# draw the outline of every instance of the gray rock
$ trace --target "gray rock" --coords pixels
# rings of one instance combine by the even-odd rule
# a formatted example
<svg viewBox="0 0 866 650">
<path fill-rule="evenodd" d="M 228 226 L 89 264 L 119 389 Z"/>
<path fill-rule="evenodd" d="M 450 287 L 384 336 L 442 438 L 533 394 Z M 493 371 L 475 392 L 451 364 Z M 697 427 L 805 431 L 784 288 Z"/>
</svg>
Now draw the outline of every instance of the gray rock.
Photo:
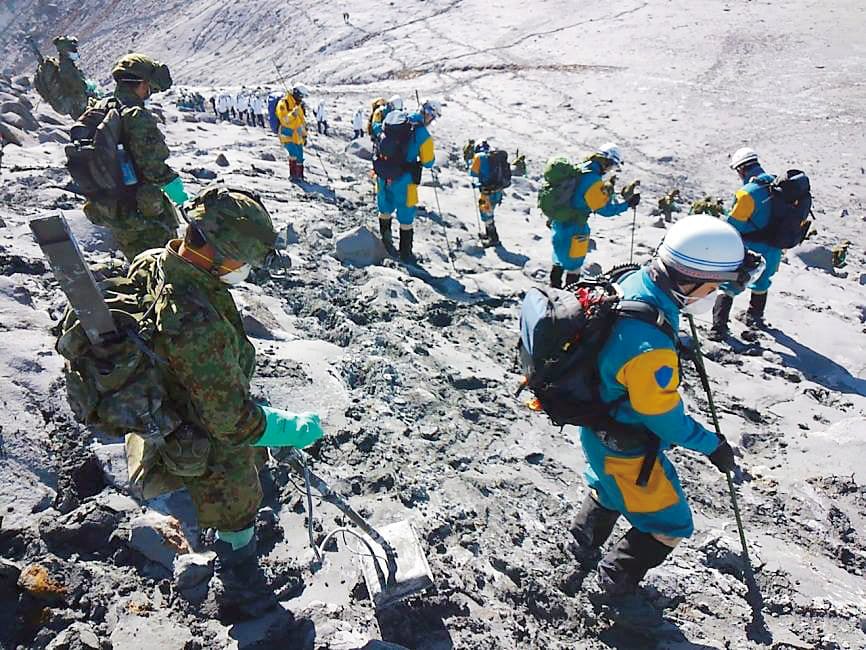
<svg viewBox="0 0 866 650">
<path fill-rule="evenodd" d="M 227 158 L 224 154 L 220 153 L 217 157 L 215 161 L 218 166 L 225 167 L 229 166 L 229 162 Z"/>
<path fill-rule="evenodd" d="M 117 444 L 100 445 L 94 446 L 93 451 L 103 471 L 107 482 L 111 485 L 119 489 L 126 489 L 129 483 L 128 478 L 128 469 L 124 443 L 115 443 Z"/>
<path fill-rule="evenodd" d="M 194 168 L 189 170 L 190 174 L 199 179 L 213 180 L 217 178 L 217 173 L 212 170 L 205 168 Z"/>
<path fill-rule="evenodd" d="M 49 113 L 45 112 L 39 112 L 35 117 L 39 123 L 44 125 L 61 126 L 65 126 L 65 122 L 54 114 Z"/>
<path fill-rule="evenodd" d="M 290 223 L 279 230 L 275 246 L 279 249 L 284 249 L 289 245 L 299 244 L 300 240 L 299 236 L 292 223 Z"/>
<path fill-rule="evenodd" d="M 43 519 L 40 529 L 41 536 L 52 550 L 59 548 L 72 549 L 80 553 L 91 553 L 110 548 L 109 539 L 121 520 L 119 514 L 93 501 L 89 501 L 63 516 Z"/>
<path fill-rule="evenodd" d="M 371 640 L 358 650 L 410 650 L 404 646 L 379 640 Z"/>
<path fill-rule="evenodd" d="M 167 569 L 173 572 L 174 561 L 177 556 L 192 552 L 190 545 L 183 533 L 180 522 L 174 517 L 163 515 L 156 512 L 150 511 L 133 519 L 130 524 L 129 545 L 149 559 L 161 565 Z"/>
<path fill-rule="evenodd" d="M 274 154 L 270 152 L 264 152 L 259 155 L 261 160 L 266 161 L 275 162 L 276 158 Z"/>
<path fill-rule="evenodd" d="M 359 226 L 338 236 L 335 243 L 336 251 L 336 257 L 342 262 L 358 266 L 364 266 L 380 264 L 385 258 L 387 253 L 380 239 L 364 226 Z"/>
<path fill-rule="evenodd" d="M 372 150 L 369 144 L 366 140 L 356 139 L 347 144 L 345 150 L 347 154 L 353 155 L 363 160 L 371 161 L 373 157 Z"/>
<path fill-rule="evenodd" d="M 0 120 L 0 136 L 9 143 L 21 146 L 27 141 L 25 134 L 20 128 L 7 124 Z"/>
<path fill-rule="evenodd" d="M 0 557 L 0 584 L 5 583 L 9 583 L 13 584 L 17 583 L 21 571 L 21 567 L 13 561 Z"/>
<path fill-rule="evenodd" d="M 157 612 L 145 617 L 132 614 L 128 614 L 121 617 L 111 634 L 110 639 L 113 650 L 140 650 L 144 648 L 157 648 L 161 650 L 185 650 L 193 640 L 192 634 L 188 628 L 177 623 L 169 618 L 167 613 Z"/>
<path fill-rule="evenodd" d="M 75 622 L 57 635 L 46 647 L 46 650 L 100 650 L 101 647 L 99 639 L 93 629 L 87 624 L 79 622 Z"/>
<path fill-rule="evenodd" d="M 179 591 L 187 591 L 210 579 L 214 572 L 213 567 L 215 554 L 211 552 L 204 553 L 189 553 L 175 557 L 173 573 L 176 587 Z"/>
<path fill-rule="evenodd" d="M 52 129 L 48 130 L 42 130 L 39 132 L 38 139 L 39 143 L 47 143 L 51 142 L 64 144 L 69 142 L 69 136 L 64 132 L 57 129 Z"/>
<path fill-rule="evenodd" d="M 312 231 L 326 238 L 333 238 L 333 230 L 329 224 L 321 222 L 314 225 Z"/>
</svg>

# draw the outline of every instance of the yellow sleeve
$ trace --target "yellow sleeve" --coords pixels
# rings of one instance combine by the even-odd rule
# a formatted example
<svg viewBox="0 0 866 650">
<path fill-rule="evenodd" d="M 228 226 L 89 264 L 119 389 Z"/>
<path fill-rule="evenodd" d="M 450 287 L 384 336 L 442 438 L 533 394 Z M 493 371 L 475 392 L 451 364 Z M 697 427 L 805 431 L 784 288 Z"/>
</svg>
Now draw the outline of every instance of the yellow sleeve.
<svg viewBox="0 0 866 650">
<path fill-rule="evenodd" d="M 477 153 L 473 158 L 470 170 L 473 175 L 477 176 L 480 172 L 480 157 Z"/>
<path fill-rule="evenodd" d="M 608 194 L 604 191 L 604 183 L 600 178 L 588 188 L 584 195 L 584 200 L 590 211 L 595 211 L 600 209 L 607 205 L 609 198 Z"/>
<path fill-rule="evenodd" d="M 635 411 L 642 415 L 660 415 L 668 412 L 680 405 L 678 357 L 673 350 L 664 348 L 646 351 L 634 357 L 624 364 L 617 373 L 616 380 L 626 388 L 630 404 Z"/>
<path fill-rule="evenodd" d="M 432 165 L 435 159 L 434 150 L 434 143 L 432 137 L 428 137 L 422 144 L 420 148 L 420 161 L 422 164 L 427 166 Z"/>
<path fill-rule="evenodd" d="M 734 206 L 730 213 L 730 217 L 741 222 L 746 222 L 751 218 L 755 210 L 755 203 L 753 198 L 749 192 L 742 189 L 736 192 Z"/>
<path fill-rule="evenodd" d="M 281 125 L 287 128 L 290 128 L 289 117 L 289 109 L 286 100 L 282 98 L 278 103 L 275 110 L 276 115 Z"/>
</svg>

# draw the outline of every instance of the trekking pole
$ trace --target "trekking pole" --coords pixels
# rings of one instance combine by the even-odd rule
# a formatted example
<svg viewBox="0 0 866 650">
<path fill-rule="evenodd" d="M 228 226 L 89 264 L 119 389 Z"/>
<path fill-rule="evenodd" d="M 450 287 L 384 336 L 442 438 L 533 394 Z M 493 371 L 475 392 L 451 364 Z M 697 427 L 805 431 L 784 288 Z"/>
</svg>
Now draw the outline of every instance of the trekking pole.
<svg viewBox="0 0 866 650">
<path fill-rule="evenodd" d="M 713 423 L 717 435 L 721 440 L 722 434 L 715 405 L 704 362 L 699 339 L 692 314 L 687 314 L 693 342 L 694 362 L 703 387 L 706 393 Z M 748 552 L 747 543 L 732 476 L 731 471 L 725 473 L 745 562 L 749 577 L 754 581 L 754 572 Z"/>
<path fill-rule="evenodd" d="M 633 217 L 631 229 L 631 236 L 630 251 L 629 264 L 633 264 L 634 241 L 636 224 L 636 217 L 637 205 L 633 209 Z"/>
<path fill-rule="evenodd" d="M 334 186 L 333 181 L 330 176 L 322 158 L 318 150 L 319 149 L 314 149 L 314 150 L 319 161 L 321 167 L 325 174 L 325 175 L 335 192 L 336 193 Z"/>
<path fill-rule="evenodd" d="M 451 247 L 450 240 L 448 236 L 447 229 L 439 200 L 437 187 L 439 183 L 437 174 L 431 170 L 434 182 L 433 187 L 435 200 L 437 207 L 437 212 L 441 221 L 444 235 L 449 255 L 449 259 L 452 269 L 456 275 L 460 275 L 454 263 L 454 254 Z"/>
<path fill-rule="evenodd" d="M 478 227 L 479 238 L 483 237 L 482 232 L 482 224 L 479 204 L 476 192 L 475 190 L 476 188 L 474 183 L 470 183 L 473 191 L 473 197 L 477 219 Z"/>
</svg>

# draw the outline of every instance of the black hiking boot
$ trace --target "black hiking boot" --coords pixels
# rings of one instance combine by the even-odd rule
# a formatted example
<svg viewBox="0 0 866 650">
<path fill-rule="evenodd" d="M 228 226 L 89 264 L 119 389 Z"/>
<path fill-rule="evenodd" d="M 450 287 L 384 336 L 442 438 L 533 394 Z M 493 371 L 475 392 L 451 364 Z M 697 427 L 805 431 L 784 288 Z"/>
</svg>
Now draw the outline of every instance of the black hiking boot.
<svg viewBox="0 0 866 650">
<path fill-rule="evenodd" d="M 741 314 L 740 318 L 749 328 L 763 328 L 766 324 L 764 319 L 764 315 L 767 299 L 767 293 L 756 293 L 752 292 L 748 309 Z"/>
<path fill-rule="evenodd" d="M 562 288 L 562 280 L 564 273 L 564 268 L 558 265 L 553 265 L 551 269 L 550 276 L 550 286 L 557 289 Z"/>
<path fill-rule="evenodd" d="M 496 227 L 493 221 L 490 221 L 485 224 L 485 232 L 482 238 L 486 247 L 487 246 L 494 247 L 501 244 Z"/>
<path fill-rule="evenodd" d="M 413 263 L 417 262 L 417 259 L 413 253 L 413 239 L 414 231 L 411 229 L 404 229 L 400 228 L 399 255 L 402 262 Z"/>
<path fill-rule="evenodd" d="M 660 614 L 641 593 L 638 586 L 648 570 L 661 564 L 673 549 L 647 533 L 632 528 L 598 564 L 598 578 L 588 591 L 589 599 L 595 607 L 602 610 L 614 621 L 635 630 L 651 632 L 664 626 L 664 622 Z"/>
<path fill-rule="evenodd" d="M 210 598 L 215 606 L 220 620 L 227 623 L 231 623 L 258 618 L 279 604 L 274 592 L 257 561 L 256 552 L 256 541 L 254 537 L 251 542 L 241 549 L 233 550 L 231 544 L 217 539 L 210 548 L 217 554 L 214 575 L 210 583 Z"/>
<path fill-rule="evenodd" d="M 717 296 L 713 309 L 713 323 L 708 336 L 709 340 L 722 341 L 727 337 L 729 332 L 728 322 L 733 302 L 733 297 L 723 293 Z"/>
<path fill-rule="evenodd" d="M 574 273 L 570 272 L 566 274 L 564 288 L 567 288 L 572 285 L 577 283 L 580 279 L 580 272 Z"/>
<path fill-rule="evenodd" d="M 380 217 L 379 221 L 380 237 L 387 252 L 392 255 L 396 252 L 393 242 L 391 223 L 391 219 L 381 219 Z"/>
<path fill-rule="evenodd" d="M 607 509 L 600 505 L 591 494 L 586 494 L 580 509 L 575 515 L 569 527 L 571 533 L 575 540 L 568 545 L 568 550 L 572 553 L 582 569 L 587 572 L 595 568 L 601 558 L 600 548 L 611 534 L 620 515 L 618 511 Z"/>
</svg>

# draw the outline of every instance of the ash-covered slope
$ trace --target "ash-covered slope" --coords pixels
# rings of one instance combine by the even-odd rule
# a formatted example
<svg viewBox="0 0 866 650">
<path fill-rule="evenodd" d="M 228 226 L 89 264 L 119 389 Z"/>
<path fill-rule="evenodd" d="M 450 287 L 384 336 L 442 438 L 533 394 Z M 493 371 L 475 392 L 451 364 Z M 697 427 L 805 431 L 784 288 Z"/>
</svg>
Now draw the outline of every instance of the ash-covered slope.
<svg viewBox="0 0 866 650">
<path fill-rule="evenodd" d="M 628 161 L 622 177 L 641 176 L 645 190 L 637 220 L 636 257 L 643 261 L 664 235 L 648 214 L 652 199 L 676 185 L 689 200 L 709 191 L 728 198 L 737 180 L 725 165 L 729 152 L 746 142 L 760 151 L 772 171 L 800 165 L 813 177 L 819 235 L 787 255 L 770 295 L 768 331 L 747 334 L 736 321 L 734 346 L 709 344 L 709 366 L 726 435 L 737 444 L 744 478 L 737 487 L 764 601 L 766 625 L 777 648 L 859 648 L 865 646 L 866 480 L 862 466 L 866 405 L 864 211 L 863 46 L 854 36 L 865 15 L 856 2 L 796 9 L 778 4 L 654 3 L 537 3 L 530 15 L 517 3 L 413 2 L 390 5 L 296 3 L 279 9 L 245 3 L 58 3 L 52 27 L 79 34 L 85 68 L 105 80 L 110 60 L 127 49 L 150 51 L 171 63 L 176 82 L 202 88 L 273 82 L 271 56 L 330 103 L 335 136 L 312 139 L 306 191 L 288 183 L 288 167 L 274 137 L 261 130 L 192 120 L 164 103 L 172 162 L 192 188 L 208 173 L 261 191 L 276 220 L 297 232 L 290 275 L 236 292 L 261 358 L 255 390 L 283 407 L 321 409 L 329 435 L 313 453 L 318 470 L 379 525 L 409 517 L 422 536 L 437 583 L 437 591 L 376 618 L 345 548 L 322 575 L 310 576 L 302 502 L 283 468 L 273 463 L 267 474 L 267 507 L 259 522 L 268 567 L 278 578 L 286 612 L 230 629 L 180 596 L 168 569 L 128 541 L 142 510 L 122 494 L 116 447 L 74 424 L 65 401 L 50 329 L 64 302 L 28 232 L 27 220 L 48 209 L 62 209 L 93 258 L 110 249 L 104 232 L 85 223 L 78 198 L 67 192 L 62 150 L 33 93 L 25 96 L 42 130 L 25 131 L 27 141 L 6 148 L 0 190 L 0 418 L 5 454 L 0 460 L 0 645 L 43 648 L 60 632 L 60 649 L 94 633 L 105 648 L 360 647 L 373 638 L 416 648 L 647 648 L 651 643 L 599 621 L 584 597 L 570 586 L 565 527 L 585 489 L 576 430 L 557 431 L 510 396 L 517 381 L 512 353 L 521 291 L 546 278 L 550 242 L 534 201 L 541 164 L 555 150 L 576 153 L 607 139 L 617 139 Z M 445 99 L 445 116 L 432 128 L 439 150 L 441 187 L 423 186 L 416 239 L 425 274 L 393 263 L 359 269 L 341 265 L 333 256 L 335 235 L 360 224 L 376 227 L 366 162 L 345 152 L 349 114 L 359 102 L 380 94 L 414 95 L 414 89 Z M 672 453 L 692 504 L 699 532 L 647 578 L 649 593 L 671 623 L 671 636 L 655 648 L 758 648 L 725 482 L 706 461 L 686 451 Z M 504 249 L 478 247 L 472 191 L 457 161 L 464 138 L 483 135 L 528 155 L 530 177 L 516 180 L 497 216 Z M 626 218 L 592 221 L 596 247 L 589 261 L 605 267 L 628 258 L 631 222 Z M 60 588 L 22 594 L 18 571 L 40 566 Z M 47 6 L 23 3 L 1 37 L 10 54 L 10 37 Z M 706 404 L 693 373 L 685 372 L 688 407 L 705 415 Z M 197 541 L 182 498 L 150 506 L 179 516 Z M 852 240 L 847 268 L 832 269 L 829 247 Z M 333 510 L 317 504 L 318 535 L 336 525 Z M 4 85 L 18 102 L 24 86 Z"/>
</svg>

